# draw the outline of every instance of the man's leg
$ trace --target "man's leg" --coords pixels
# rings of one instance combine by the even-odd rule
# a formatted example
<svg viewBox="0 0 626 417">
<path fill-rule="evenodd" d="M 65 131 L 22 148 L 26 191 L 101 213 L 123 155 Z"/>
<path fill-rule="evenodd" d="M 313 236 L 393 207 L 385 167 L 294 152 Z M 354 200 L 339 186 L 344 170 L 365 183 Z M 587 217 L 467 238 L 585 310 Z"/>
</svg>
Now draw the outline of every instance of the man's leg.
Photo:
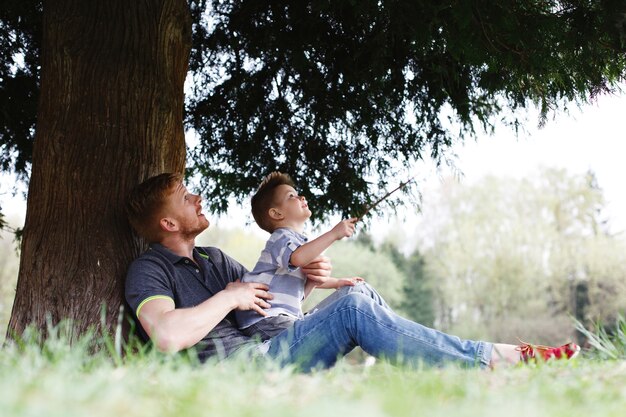
<svg viewBox="0 0 626 417">
<path fill-rule="evenodd" d="M 358 346 L 371 355 L 398 363 L 438 365 L 453 362 L 469 366 L 489 366 L 493 345 L 489 343 L 463 340 L 400 317 L 374 297 L 367 287 L 354 291 L 345 291 L 331 295 L 332 299 L 322 304 L 314 313 L 295 323 L 292 328 L 270 339 L 270 346 L 267 354 L 285 364 L 297 364 L 302 370 L 307 371 L 315 367 L 330 367 L 342 356 Z"/>
<path fill-rule="evenodd" d="M 352 293 L 360 293 L 370 298 L 382 307 L 389 309 L 391 308 L 377 291 L 372 286 L 365 282 L 359 282 L 352 286 L 345 286 L 338 289 L 319 303 L 308 312 L 308 314 L 312 314 L 329 305 L 335 302 L 346 295 Z"/>
</svg>

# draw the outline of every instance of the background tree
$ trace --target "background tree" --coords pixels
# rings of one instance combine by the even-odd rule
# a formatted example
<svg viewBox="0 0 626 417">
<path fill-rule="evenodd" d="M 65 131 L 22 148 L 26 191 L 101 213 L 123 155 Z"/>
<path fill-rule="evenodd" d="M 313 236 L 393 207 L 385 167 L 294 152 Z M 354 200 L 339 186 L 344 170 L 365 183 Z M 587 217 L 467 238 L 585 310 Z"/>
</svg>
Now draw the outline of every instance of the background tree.
<svg viewBox="0 0 626 417">
<path fill-rule="evenodd" d="M 407 256 L 400 252 L 395 245 L 386 242 L 381 249 L 390 256 L 394 263 L 404 275 L 404 281 L 402 287 L 402 301 L 399 306 L 405 316 L 417 322 L 427 326 L 433 326 L 435 321 L 433 285 L 428 276 L 426 270 L 426 261 L 422 255 L 416 250 Z"/>
<path fill-rule="evenodd" d="M 0 230 L 0 329 L 4 330 L 6 327 L 10 318 L 11 308 L 13 302 L 19 262 L 19 258 L 14 241 L 14 236 L 12 232 L 12 227 L 18 223 L 18 219 L 14 218 L 5 219 L 7 228 L 6 230 Z M 0 346 L 4 340 L 5 335 L 3 330 L 0 334 Z"/>
<path fill-rule="evenodd" d="M 571 316 L 583 321 L 611 321 L 618 312 L 626 308 L 624 301 L 625 248 L 623 240 L 609 234 L 602 219 L 603 196 L 592 175 L 570 175 L 561 170 L 545 170 L 530 178 L 517 180 L 490 177 L 474 185 L 465 187 L 453 182 L 448 183 L 436 199 L 432 199 L 424 208 L 424 226 L 427 236 L 424 240 L 433 243 L 425 252 L 428 270 L 436 284 L 437 325 L 466 336 L 495 338 L 515 342 L 517 337 L 525 338 L 532 336 L 547 343 L 560 343 L 564 334 L 573 333 Z"/>
<path fill-rule="evenodd" d="M 228 196 L 246 196 L 270 169 L 290 171 L 308 196 L 317 195 L 325 205 L 319 213 L 332 209 L 355 214 L 377 194 L 427 152 L 439 159 L 454 140 L 473 133 L 475 125 L 489 128 L 504 110 L 538 104 L 545 114 L 569 101 L 583 101 L 614 86 L 625 75 L 623 2 L 617 0 L 480 2 L 431 1 L 212 1 L 198 0 L 153 0 L 141 3 L 125 2 L 7 0 L 0 13 L 1 47 L 3 54 L 0 77 L 2 169 L 27 174 L 32 145 L 32 169 L 17 295 L 11 327 L 18 331 L 31 320 L 42 326 L 44 314 L 79 319 L 85 326 L 95 321 L 101 300 L 110 304 L 109 323 L 116 315 L 125 267 L 141 247 L 118 211 L 127 189 L 147 176 L 165 170 L 182 170 L 184 163 L 182 108 L 189 40 L 193 36 L 190 65 L 192 93 L 187 102 L 186 124 L 200 136 L 191 156 L 192 173 L 202 174 L 201 187 L 213 210 L 226 210 Z M 97 243 L 85 244 L 86 233 Z M 35 132 L 34 104 L 38 100 Z"/>
</svg>

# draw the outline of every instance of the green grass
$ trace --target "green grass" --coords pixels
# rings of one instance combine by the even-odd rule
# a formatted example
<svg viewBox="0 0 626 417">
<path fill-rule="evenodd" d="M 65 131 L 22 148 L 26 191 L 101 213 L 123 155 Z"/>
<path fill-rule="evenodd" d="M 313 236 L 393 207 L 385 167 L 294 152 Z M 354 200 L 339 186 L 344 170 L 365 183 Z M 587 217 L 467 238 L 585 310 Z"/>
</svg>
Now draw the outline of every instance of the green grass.
<svg viewBox="0 0 626 417">
<path fill-rule="evenodd" d="M 596 325 L 595 329 L 591 330 L 584 327 L 580 322 L 576 322 L 576 329 L 587 339 L 589 344 L 593 349 L 593 355 L 600 359 L 626 360 L 626 320 L 622 315 L 618 315 L 615 321 L 608 329 L 601 324 Z"/>
<path fill-rule="evenodd" d="M 200 365 L 182 356 L 171 356 L 144 350 L 118 358 L 113 343 L 107 344 L 104 339 L 87 336 L 70 346 L 59 330 L 40 345 L 34 336 L 23 343 L 8 345 L 0 350 L 0 412 L 2 416 L 240 416 L 409 416 L 568 416 L 622 416 L 626 407 L 626 362 L 622 360 L 601 360 L 594 354 L 569 362 L 558 362 L 521 366 L 493 371 L 460 369 L 453 367 L 441 369 L 426 368 L 415 370 L 400 368 L 380 362 L 370 367 L 341 362 L 331 370 L 303 374 L 265 364 L 254 364 L 233 361 Z"/>
</svg>

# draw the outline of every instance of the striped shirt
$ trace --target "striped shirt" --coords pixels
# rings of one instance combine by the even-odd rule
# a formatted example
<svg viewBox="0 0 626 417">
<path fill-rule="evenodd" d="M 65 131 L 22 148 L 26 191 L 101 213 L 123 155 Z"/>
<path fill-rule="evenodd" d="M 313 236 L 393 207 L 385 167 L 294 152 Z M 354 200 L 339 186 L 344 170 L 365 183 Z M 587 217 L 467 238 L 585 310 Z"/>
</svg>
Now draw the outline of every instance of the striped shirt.
<svg viewBox="0 0 626 417">
<path fill-rule="evenodd" d="M 291 255 L 296 249 L 307 241 L 306 237 L 288 228 L 278 228 L 272 233 L 253 270 L 243 276 L 241 282 L 255 282 L 267 284 L 274 298 L 270 300 L 271 308 L 265 310 L 269 316 L 277 316 L 283 314 L 299 319 L 303 318 L 302 307 L 302 301 L 304 297 L 304 286 L 306 278 L 301 269 L 290 264 Z M 265 317 L 252 310 L 242 311 L 236 310 L 236 318 L 241 329 L 246 328 Z"/>
</svg>

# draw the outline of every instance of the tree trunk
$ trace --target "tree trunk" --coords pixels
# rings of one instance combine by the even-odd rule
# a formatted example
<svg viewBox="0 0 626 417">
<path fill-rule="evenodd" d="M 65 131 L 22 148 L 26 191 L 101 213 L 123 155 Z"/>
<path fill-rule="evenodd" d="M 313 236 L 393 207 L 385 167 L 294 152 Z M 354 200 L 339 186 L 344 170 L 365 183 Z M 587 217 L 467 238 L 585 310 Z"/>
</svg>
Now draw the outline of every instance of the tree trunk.
<svg viewBox="0 0 626 417">
<path fill-rule="evenodd" d="M 124 278 L 128 265 L 144 248 L 144 243 L 132 234 L 123 211 L 124 200 L 131 188 L 149 176 L 163 172 L 183 172 L 185 162 L 185 147 L 183 125 L 183 89 L 191 43 L 191 18 L 186 0 L 145 0 L 140 2 L 120 0 L 44 0 L 44 28 L 42 51 L 41 91 L 16 296 L 9 325 L 9 337 L 21 333 L 27 325 L 33 324 L 45 332 L 48 319 L 53 323 L 71 318 L 76 335 L 101 322 L 101 306 L 106 305 L 105 326 L 111 329 L 115 324 L 123 298 Z"/>
</svg>

